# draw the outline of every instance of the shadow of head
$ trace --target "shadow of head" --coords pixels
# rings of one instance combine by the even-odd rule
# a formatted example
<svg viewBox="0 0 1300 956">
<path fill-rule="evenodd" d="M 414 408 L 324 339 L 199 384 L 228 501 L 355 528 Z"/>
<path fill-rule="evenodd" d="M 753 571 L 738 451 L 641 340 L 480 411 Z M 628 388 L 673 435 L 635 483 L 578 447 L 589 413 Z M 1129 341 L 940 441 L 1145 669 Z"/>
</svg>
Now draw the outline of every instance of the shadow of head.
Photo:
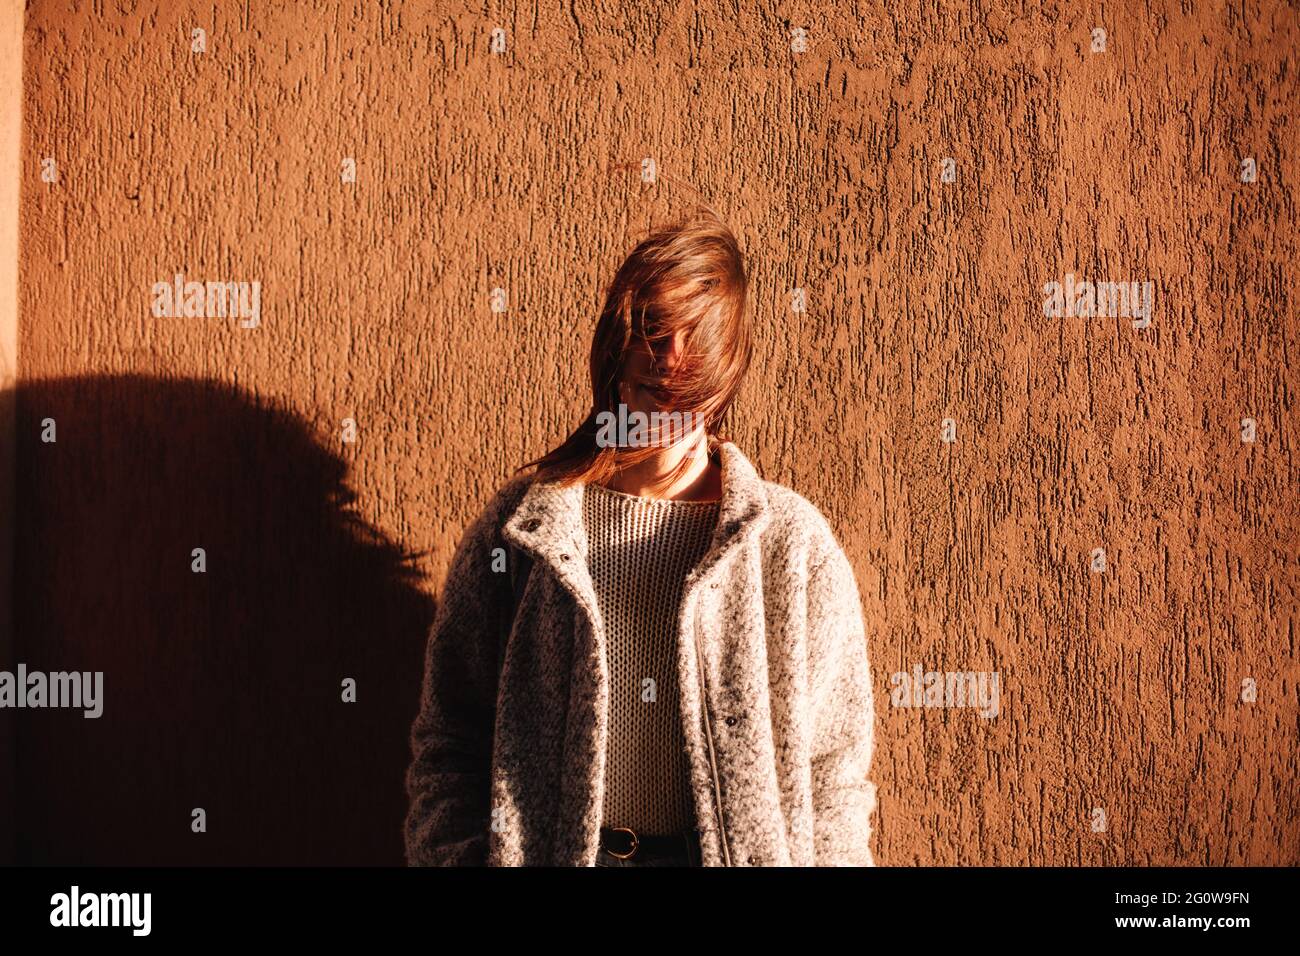
<svg viewBox="0 0 1300 956">
<path fill-rule="evenodd" d="M 355 513 L 344 460 L 295 415 L 221 384 L 124 375 L 24 382 L 10 398 L 16 407 L 15 640 L 13 659 L 33 671 L 103 672 L 102 717 L 86 718 L 80 710 L 4 711 L 16 728 L 18 862 L 49 864 L 402 864 L 403 773 L 409 758 L 408 735 L 418 697 L 423 646 L 434 610 L 408 555 Z M 355 703 L 344 699 L 347 681 L 355 682 Z M 207 832 L 193 831 L 201 808 Z"/>
</svg>

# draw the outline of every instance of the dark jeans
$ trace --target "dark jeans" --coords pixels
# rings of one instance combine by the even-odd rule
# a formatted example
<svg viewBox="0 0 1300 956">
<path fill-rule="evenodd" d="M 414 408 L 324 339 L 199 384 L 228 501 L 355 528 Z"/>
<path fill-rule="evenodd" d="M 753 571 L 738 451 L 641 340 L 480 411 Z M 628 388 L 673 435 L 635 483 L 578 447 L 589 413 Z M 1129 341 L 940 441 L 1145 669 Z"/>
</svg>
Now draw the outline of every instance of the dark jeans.
<svg viewBox="0 0 1300 956">
<path fill-rule="evenodd" d="M 670 840 L 660 837 L 641 837 L 642 842 L 630 858 L 621 859 L 612 852 L 625 853 L 630 849 L 630 836 L 624 831 L 612 832 L 602 828 L 601 843 L 594 866 L 615 867 L 674 867 L 701 866 L 701 860 L 698 835 L 693 831 Z"/>
</svg>

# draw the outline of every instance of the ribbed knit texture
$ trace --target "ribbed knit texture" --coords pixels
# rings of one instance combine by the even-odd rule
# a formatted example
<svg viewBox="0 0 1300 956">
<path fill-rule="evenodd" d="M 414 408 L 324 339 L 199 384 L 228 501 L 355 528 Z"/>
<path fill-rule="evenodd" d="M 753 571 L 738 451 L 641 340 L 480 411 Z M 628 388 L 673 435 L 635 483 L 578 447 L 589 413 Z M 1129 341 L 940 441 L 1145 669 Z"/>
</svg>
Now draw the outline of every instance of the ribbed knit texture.
<svg viewBox="0 0 1300 956">
<path fill-rule="evenodd" d="M 603 815 L 603 826 L 632 828 L 639 834 L 679 833 L 694 826 L 689 765 L 680 714 L 677 664 L 678 619 L 685 577 L 708 549 L 717 521 L 720 502 L 690 502 L 641 498 L 588 483 L 583 502 L 583 519 L 589 542 L 588 564 L 605 630 L 610 693 Z"/>
</svg>

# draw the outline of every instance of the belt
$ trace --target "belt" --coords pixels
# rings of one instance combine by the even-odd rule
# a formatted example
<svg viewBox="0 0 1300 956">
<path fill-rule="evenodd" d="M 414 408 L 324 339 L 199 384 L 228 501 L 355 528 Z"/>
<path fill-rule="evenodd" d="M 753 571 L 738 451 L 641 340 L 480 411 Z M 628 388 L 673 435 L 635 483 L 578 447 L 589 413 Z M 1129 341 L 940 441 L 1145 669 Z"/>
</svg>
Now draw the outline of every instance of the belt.
<svg viewBox="0 0 1300 956">
<path fill-rule="evenodd" d="M 675 834 L 639 834 L 629 827 L 602 827 L 600 831 L 600 846 L 620 859 L 630 859 L 641 853 L 685 853 L 689 858 L 696 844 L 696 835 L 694 831 L 687 831 Z"/>
</svg>

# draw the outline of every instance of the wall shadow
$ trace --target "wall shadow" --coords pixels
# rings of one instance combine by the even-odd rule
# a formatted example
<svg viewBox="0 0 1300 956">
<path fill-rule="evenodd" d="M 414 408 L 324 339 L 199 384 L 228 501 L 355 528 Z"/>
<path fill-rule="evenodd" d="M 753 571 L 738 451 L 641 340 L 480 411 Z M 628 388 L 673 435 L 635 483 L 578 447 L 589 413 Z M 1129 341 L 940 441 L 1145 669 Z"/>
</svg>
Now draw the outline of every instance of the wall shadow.
<svg viewBox="0 0 1300 956">
<path fill-rule="evenodd" d="M 103 671 L 104 716 L 87 720 L 80 711 L 0 709 L 16 740 L 16 860 L 18 864 L 209 865 L 401 865 L 409 729 L 418 704 L 424 645 L 434 608 L 408 555 L 352 512 L 346 462 L 297 416 L 223 384 L 139 376 L 92 376 L 25 382 L 17 386 L 14 652 L 0 669 Z M 191 832 L 193 808 L 206 810 L 207 833 Z M 206 549 L 207 573 L 191 571 L 194 548 Z M 341 683 L 356 679 L 357 703 L 341 701 Z M 55 421 L 56 442 L 41 441 L 45 419 Z"/>
</svg>

